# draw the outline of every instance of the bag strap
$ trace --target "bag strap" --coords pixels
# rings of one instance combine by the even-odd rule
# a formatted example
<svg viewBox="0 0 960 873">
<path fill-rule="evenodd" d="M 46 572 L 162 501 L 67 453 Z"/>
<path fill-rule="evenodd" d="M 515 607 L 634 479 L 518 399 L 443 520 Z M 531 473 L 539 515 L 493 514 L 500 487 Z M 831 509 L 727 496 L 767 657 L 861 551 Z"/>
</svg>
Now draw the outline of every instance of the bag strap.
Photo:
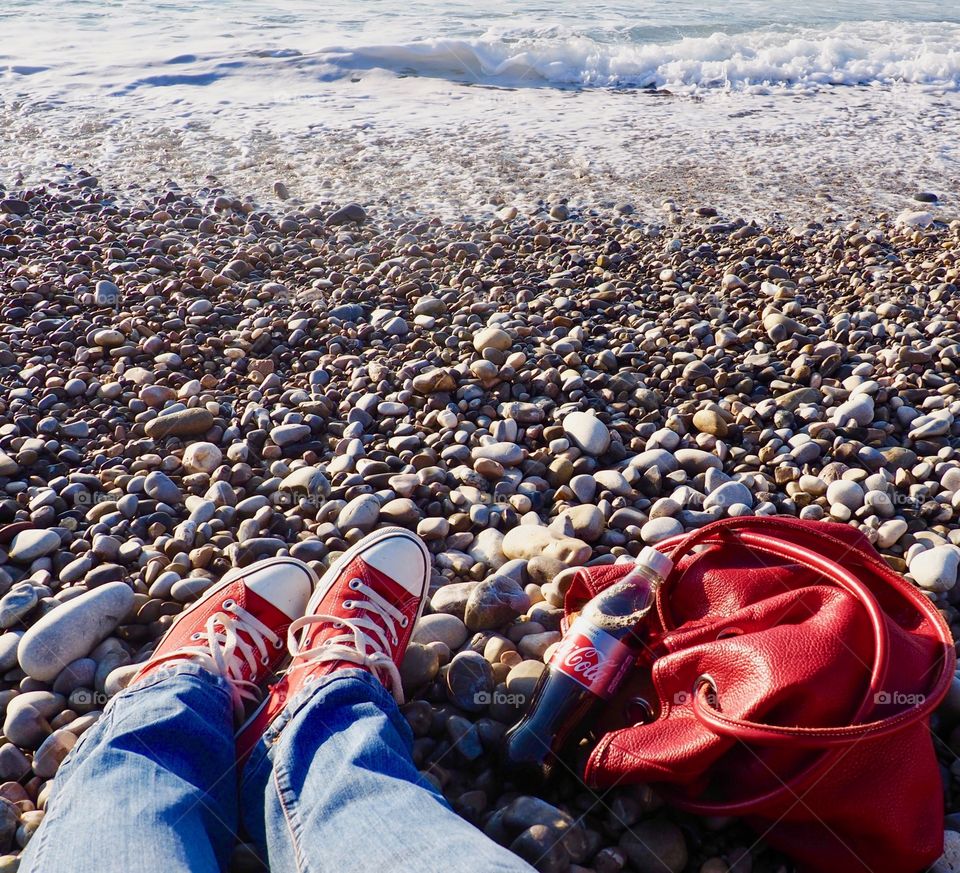
<svg viewBox="0 0 960 873">
<path fill-rule="evenodd" d="M 742 529 L 736 531 L 727 526 L 723 532 L 746 547 L 805 565 L 840 587 L 860 602 L 868 617 L 873 632 L 874 650 L 868 687 L 854 717 L 854 722 L 864 717 L 874 707 L 876 696 L 882 692 L 886 678 L 889 646 L 889 640 L 884 615 L 879 605 L 867 587 L 847 570 L 832 560 L 796 544 L 763 534 Z M 724 716 L 707 703 L 708 683 L 702 681 L 692 701 L 694 712 L 703 723 L 716 731 L 739 739 L 765 743 L 792 742 L 801 739 L 814 740 L 814 731 L 842 731 L 845 739 L 851 739 L 859 733 L 851 726 L 835 729 L 770 726 Z M 693 537 L 679 545 L 673 556 L 675 562 L 697 544 L 698 537 Z"/>
<path fill-rule="evenodd" d="M 837 727 L 788 727 L 761 724 L 725 716 L 710 704 L 706 686 L 701 685 L 692 701 L 693 709 L 698 718 L 716 731 L 747 741 L 768 744 L 808 744 L 812 746 L 843 744 L 855 739 L 887 735 L 901 729 L 904 724 L 929 716 L 940 703 L 937 698 L 924 696 L 918 704 L 895 715 L 874 721 Z M 883 635 L 876 638 L 875 665 L 871 683 L 857 719 L 874 706 L 882 690 L 886 675 L 888 640 L 883 614 L 869 590 L 851 576 L 838 564 L 805 548 L 760 534 L 742 533 L 737 536 L 760 550 L 796 560 L 816 570 L 833 571 L 831 579 L 855 596 L 865 591 L 868 599 L 861 600 L 873 623 L 879 615 Z M 933 684 L 936 688 L 953 674 L 947 658 L 941 660 L 939 675 Z M 934 626 L 940 631 L 941 642 L 952 648 L 951 641 L 945 638 L 943 624 L 937 621 Z M 856 588 L 849 587 L 850 578 L 857 583 Z"/>
<path fill-rule="evenodd" d="M 739 542 L 758 551 L 795 561 L 819 573 L 827 580 L 841 587 L 859 601 L 868 615 L 874 634 L 874 656 L 868 688 L 851 725 L 836 727 L 791 727 L 763 724 L 725 716 L 710 704 L 709 683 L 701 682 L 692 700 L 693 711 L 703 723 L 718 732 L 746 741 L 762 744 L 807 743 L 813 746 L 845 743 L 862 737 L 886 735 L 900 729 L 905 723 L 928 716 L 939 703 L 937 695 L 924 696 L 917 705 L 895 715 L 872 722 L 858 723 L 876 704 L 877 697 L 882 694 L 886 677 L 889 643 L 884 613 L 867 586 L 836 562 L 797 544 L 751 530 L 737 529 L 730 525 L 723 532 L 731 535 Z M 939 614 L 934 617 L 931 603 L 929 612 L 942 644 L 952 651 L 953 643 Z M 949 658 L 942 658 L 938 675 L 933 684 L 934 689 L 949 681 L 952 670 Z M 700 538 L 694 536 L 679 544 L 672 555 L 675 561 L 694 547 Z"/>
<path fill-rule="evenodd" d="M 843 557 L 854 553 L 858 560 L 872 567 L 877 573 L 889 577 L 892 572 L 886 563 L 859 532 L 841 524 L 803 521 L 792 517 L 763 517 L 750 516 L 717 520 L 689 534 L 676 535 L 660 542 L 656 547 L 669 553 L 682 545 L 682 553 L 687 554 L 696 546 L 711 544 L 723 545 L 723 533 L 745 529 L 767 531 L 775 531 L 781 538 L 793 542 L 798 535 L 808 535 L 824 541 L 834 548 L 843 550 Z M 672 630 L 675 624 L 668 612 L 669 605 L 666 598 L 658 598 L 658 612 L 663 630 Z M 842 533 L 851 532 L 853 537 L 839 536 L 833 532 L 838 528 L 843 528 Z M 680 552 L 676 552 L 675 565 L 679 562 Z"/>
<path fill-rule="evenodd" d="M 920 704 L 888 718 L 866 723 L 837 727 L 805 728 L 768 725 L 725 716 L 711 705 L 707 677 L 699 683 L 692 698 L 692 709 L 700 722 L 716 732 L 755 744 L 832 747 L 793 777 L 788 785 L 779 785 L 762 796 L 721 803 L 694 801 L 677 796 L 667 789 L 662 792 L 668 800 L 689 811 L 702 814 L 746 815 L 771 803 L 790 798 L 808 782 L 818 776 L 841 751 L 835 747 L 890 734 L 913 722 L 926 717 L 939 705 L 951 681 L 956 658 L 953 640 L 943 619 L 930 602 L 901 582 L 897 587 L 932 624 L 944 649 L 940 670 L 930 692 Z M 675 564 L 698 545 L 723 543 L 722 533 L 732 533 L 738 541 L 759 551 L 790 559 L 809 567 L 849 592 L 865 605 L 876 632 L 875 617 L 881 611 L 871 592 L 839 564 L 798 544 L 748 530 L 757 526 L 750 517 L 720 521 L 690 535 L 675 537 L 659 544 L 659 548 L 672 554 Z M 854 719 L 862 718 L 875 702 L 877 679 L 886 672 L 887 643 L 885 622 L 882 635 L 874 633 L 877 644 L 870 686 Z M 864 558 L 872 557 L 864 550 L 832 537 L 835 543 L 844 545 Z M 892 571 L 878 558 L 870 561 L 887 575 Z M 797 531 L 795 525 L 784 525 L 784 533 Z"/>
</svg>

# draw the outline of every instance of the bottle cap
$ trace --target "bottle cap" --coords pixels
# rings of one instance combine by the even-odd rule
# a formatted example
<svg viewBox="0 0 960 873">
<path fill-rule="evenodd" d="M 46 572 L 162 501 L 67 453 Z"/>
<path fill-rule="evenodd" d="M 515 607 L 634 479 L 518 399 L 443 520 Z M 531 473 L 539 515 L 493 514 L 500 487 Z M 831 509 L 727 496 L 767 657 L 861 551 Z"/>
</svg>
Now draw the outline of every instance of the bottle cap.
<svg viewBox="0 0 960 873">
<path fill-rule="evenodd" d="M 641 550 L 636 560 L 637 564 L 646 566 L 662 579 L 666 578 L 673 568 L 673 563 L 671 559 L 654 548 L 647 546 Z"/>
</svg>

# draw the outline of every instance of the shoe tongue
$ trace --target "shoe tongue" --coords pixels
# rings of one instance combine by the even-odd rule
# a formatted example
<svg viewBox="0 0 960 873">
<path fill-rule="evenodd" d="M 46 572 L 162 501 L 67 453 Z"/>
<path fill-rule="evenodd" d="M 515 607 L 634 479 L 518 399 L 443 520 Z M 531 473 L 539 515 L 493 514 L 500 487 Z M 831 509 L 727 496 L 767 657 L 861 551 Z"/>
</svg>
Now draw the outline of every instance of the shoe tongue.
<svg viewBox="0 0 960 873">
<path fill-rule="evenodd" d="M 383 600 L 399 609 L 399 604 L 410 596 L 402 585 L 384 572 L 358 558 L 355 563 L 360 565 L 360 571 L 356 575 L 361 578 L 366 586 L 376 592 Z M 353 612 L 374 622 L 381 630 L 389 642 L 393 637 L 387 622 L 379 609 L 377 611 L 365 609 Z M 364 600 L 373 604 L 363 593 L 350 591 L 353 597 L 345 599 Z M 367 631 L 368 635 L 376 641 L 378 650 L 383 649 L 382 644 L 373 631 Z M 397 620 L 393 618 L 394 632 L 399 633 L 400 628 Z M 386 648 L 386 654 L 392 655 L 392 644 Z"/>
<path fill-rule="evenodd" d="M 267 627 L 273 629 L 276 634 L 276 628 L 284 628 L 290 624 L 292 620 L 288 615 L 272 603 L 248 588 L 243 591 L 239 605 L 256 618 Z"/>
<path fill-rule="evenodd" d="M 349 582 L 354 579 L 360 579 L 366 586 L 375 590 L 391 602 L 394 596 L 394 587 L 387 587 L 392 581 L 357 557 L 347 568 L 337 589 L 337 600 L 328 614 L 340 616 L 341 626 L 335 627 L 333 621 L 307 625 L 306 637 L 300 647 L 301 651 L 321 646 L 328 638 L 345 637 L 338 642 L 356 650 L 353 628 L 343 623 L 343 619 L 351 620 L 360 619 L 376 624 L 389 642 L 391 634 L 382 616 L 372 609 L 349 609 L 344 606 L 346 601 L 373 603 L 365 594 L 350 587 Z M 383 645 L 375 631 L 362 625 L 358 630 L 372 642 L 366 646 L 366 654 L 383 650 Z"/>
<path fill-rule="evenodd" d="M 276 633 L 278 629 L 285 628 L 291 620 L 278 608 L 249 589 L 245 589 L 232 598 L 238 605 Z M 258 661 L 262 657 L 247 624 L 241 618 L 228 610 L 220 609 L 219 611 L 230 617 L 237 639 L 249 647 L 252 655 Z M 232 656 L 240 665 L 240 674 L 244 679 L 255 680 L 257 669 L 250 666 L 238 647 Z M 273 643 L 265 637 L 263 641 L 266 648 L 266 655 L 272 658 L 275 652 Z M 215 630 L 223 631 L 222 627 L 218 624 Z M 280 639 L 285 642 L 283 634 L 279 632 Z"/>
<path fill-rule="evenodd" d="M 393 603 L 409 595 L 405 588 L 401 585 L 385 571 L 373 565 L 358 557 L 350 566 L 350 578 L 360 578 L 370 588 L 376 591 L 387 601 Z"/>
</svg>

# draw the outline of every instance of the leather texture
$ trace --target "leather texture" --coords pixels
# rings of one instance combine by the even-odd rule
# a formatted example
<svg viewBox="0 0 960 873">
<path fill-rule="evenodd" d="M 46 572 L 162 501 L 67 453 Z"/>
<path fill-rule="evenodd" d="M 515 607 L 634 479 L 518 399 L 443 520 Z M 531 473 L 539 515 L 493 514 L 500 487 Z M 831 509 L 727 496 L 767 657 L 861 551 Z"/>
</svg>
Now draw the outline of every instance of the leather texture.
<svg viewBox="0 0 960 873">
<path fill-rule="evenodd" d="M 800 873 L 917 873 L 942 853 L 942 788 L 928 718 L 948 691 L 957 658 L 950 632 L 934 605 L 883 561 L 859 531 L 847 525 L 780 518 L 725 519 L 658 545 L 676 564 L 658 593 L 656 618 L 634 676 L 605 712 L 600 728 L 606 731 L 591 754 L 584 775 L 589 784 L 603 788 L 623 783 L 652 783 L 674 806 L 706 816 L 743 816 L 769 844 L 792 856 Z M 628 572 L 629 564 L 580 570 L 565 601 L 567 621 L 592 597 Z M 647 723 L 625 724 L 626 701 L 637 696 L 649 702 L 654 715 Z"/>
</svg>

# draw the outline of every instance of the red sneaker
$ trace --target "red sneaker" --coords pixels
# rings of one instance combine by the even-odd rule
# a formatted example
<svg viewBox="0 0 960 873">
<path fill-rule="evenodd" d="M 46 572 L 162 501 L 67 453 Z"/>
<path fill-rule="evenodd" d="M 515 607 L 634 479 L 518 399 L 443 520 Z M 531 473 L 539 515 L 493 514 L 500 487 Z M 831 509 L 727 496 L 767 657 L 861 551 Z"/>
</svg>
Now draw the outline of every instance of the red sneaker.
<svg viewBox="0 0 960 873">
<path fill-rule="evenodd" d="M 422 540 L 408 530 L 390 527 L 375 531 L 347 550 L 324 574 L 307 606 L 305 616 L 294 621 L 288 630 L 288 646 L 293 659 L 279 682 L 273 686 L 258 710 L 237 733 L 238 757 L 245 758 L 286 705 L 303 688 L 340 669 L 361 667 L 376 676 L 401 704 L 404 698 L 398 669 L 414 626 L 423 611 L 430 575 L 430 555 Z"/>
<path fill-rule="evenodd" d="M 179 660 L 192 660 L 226 679 L 231 687 L 238 718 L 242 720 L 244 700 L 260 700 L 264 683 L 286 657 L 285 636 L 292 622 L 301 617 L 317 580 L 316 574 L 303 562 L 289 557 L 277 557 L 264 560 L 247 567 L 231 570 L 199 600 L 178 616 L 130 684 L 140 681 L 160 667 Z"/>
</svg>

